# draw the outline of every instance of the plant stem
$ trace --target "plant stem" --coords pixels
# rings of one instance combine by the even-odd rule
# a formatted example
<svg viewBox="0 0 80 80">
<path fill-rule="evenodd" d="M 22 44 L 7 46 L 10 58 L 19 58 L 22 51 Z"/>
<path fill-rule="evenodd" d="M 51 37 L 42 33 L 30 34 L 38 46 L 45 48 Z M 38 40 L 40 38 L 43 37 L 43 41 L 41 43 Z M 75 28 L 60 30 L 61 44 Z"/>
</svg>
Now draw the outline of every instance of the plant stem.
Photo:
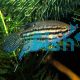
<svg viewBox="0 0 80 80">
<path fill-rule="evenodd" d="M 6 35 L 8 35 L 8 30 L 4 21 L 4 18 L 2 12 L 0 10 L 0 15 L 3 25 Z"/>
<path fill-rule="evenodd" d="M 75 73 L 65 66 L 59 62 L 55 60 L 51 61 L 51 64 L 55 67 L 60 71 L 65 74 L 72 80 L 80 80 L 80 77 L 75 74 Z"/>
</svg>

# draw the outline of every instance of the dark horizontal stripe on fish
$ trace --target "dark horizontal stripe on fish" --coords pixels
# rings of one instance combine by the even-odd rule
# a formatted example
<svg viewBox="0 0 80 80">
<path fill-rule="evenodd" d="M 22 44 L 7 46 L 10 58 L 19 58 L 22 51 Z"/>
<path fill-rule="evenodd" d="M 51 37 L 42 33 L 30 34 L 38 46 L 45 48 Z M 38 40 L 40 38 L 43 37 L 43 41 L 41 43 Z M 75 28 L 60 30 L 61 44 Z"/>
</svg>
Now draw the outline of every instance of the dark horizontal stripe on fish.
<svg viewBox="0 0 80 80">
<path fill-rule="evenodd" d="M 59 28 L 61 27 L 54 28 L 56 27 L 50 28 L 46 28 L 44 27 L 40 29 L 38 28 L 34 29 L 34 28 L 30 30 L 28 30 L 23 33 L 21 34 L 23 34 L 35 31 L 47 30 L 57 30 L 62 29 L 60 30 L 64 29 L 68 29 L 66 28 L 61 28 L 63 27 Z"/>
<path fill-rule="evenodd" d="M 38 33 L 26 35 L 29 33 L 25 33 L 25 35 L 23 32 L 23 37 L 27 37 L 37 35 L 46 35 L 53 34 L 53 35 L 61 33 L 63 34 L 68 32 L 70 30 L 67 30 L 63 31 L 54 32 L 50 32 L 46 33 L 48 32 L 42 33 Z M 33 32 L 34 32 L 34 31 L 33 30 Z"/>
<path fill-rule="evenodd" d="M 26 37 L 25 41 L 28 40 L 52 40 L 57 38 L 29 38 L 27 39 Z"/>
</svg>

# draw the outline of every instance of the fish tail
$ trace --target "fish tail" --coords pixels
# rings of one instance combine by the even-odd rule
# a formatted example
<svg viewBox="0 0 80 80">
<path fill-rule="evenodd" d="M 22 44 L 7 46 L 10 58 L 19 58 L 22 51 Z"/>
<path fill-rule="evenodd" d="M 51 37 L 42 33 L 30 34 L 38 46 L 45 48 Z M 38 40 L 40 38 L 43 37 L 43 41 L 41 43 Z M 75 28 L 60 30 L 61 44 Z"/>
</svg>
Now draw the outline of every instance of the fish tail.
<svg viewBox="0 0 80 80">
<path fill-rule="evenodd" d="M 11 52 L 17 49 L 21 43 L 21 39 L 19 35 L 16 33 L 12 33 L 14 34 L 11 34 L 7 37 L 6 38 L 3 43 L 3 50 L 8 51 L 6 52 Z"/>
</svg>

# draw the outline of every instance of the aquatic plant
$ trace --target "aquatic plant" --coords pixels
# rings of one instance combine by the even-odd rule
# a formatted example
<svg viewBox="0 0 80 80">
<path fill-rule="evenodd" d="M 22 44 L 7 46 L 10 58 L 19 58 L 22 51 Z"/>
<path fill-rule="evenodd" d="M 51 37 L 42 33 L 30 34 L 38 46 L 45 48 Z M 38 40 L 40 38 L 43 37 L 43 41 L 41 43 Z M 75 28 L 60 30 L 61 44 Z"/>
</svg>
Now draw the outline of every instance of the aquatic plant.
<svg viewBox="0 0 80 80">
<path fill-rule="evenodd" d="M 59 20 L 65 17 L 67 18 L 68 14 L 74 14 L 74 13 L 77 8 L 79 4 L 79 0 L 73 0 L 75 1 L 71 0 L 60 0 L 62 1 L 58 0 L 44 0 L 46 1 L 42 0 L 44 1 L 40 0 L 23 0 L 25 1 L 21 0 L 15 0 L 17 1 L 13 0 L 8 0 L 10 1 L 3 0 L 5 1 L 1 0 L 0 1 L 1 6 L 0 4 L 0 10 L 1 10 L 5 18 L 6 26 L 7 24 L 9 32 L 13 32 L 12 31 L 17 29 L 15 28 L 18 28 L 28 22 L 30 22 L 40 20 L 52 19 Z"/>
</svg>

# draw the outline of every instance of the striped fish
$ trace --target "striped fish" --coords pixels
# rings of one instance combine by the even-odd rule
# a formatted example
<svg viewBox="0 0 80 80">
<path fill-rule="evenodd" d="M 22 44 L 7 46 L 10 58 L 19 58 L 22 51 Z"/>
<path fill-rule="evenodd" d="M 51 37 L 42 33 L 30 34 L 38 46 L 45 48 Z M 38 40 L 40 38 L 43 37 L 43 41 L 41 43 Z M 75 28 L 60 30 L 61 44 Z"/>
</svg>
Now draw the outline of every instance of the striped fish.
<svg viewBox="0 0 80 80">
<path fill-rule="evenodd" d="M 35 22 L 27 24 L 23 31 L 19 33 L 14 33 L 14 34 L 9 36 L 4 42 L 4 50 L 8 51 L 8 52 L 16 50 L 22 43 L 23 47 L 24 48 L 22 48 L 20 53 L 19 54 L 19 60 L 22 60 L 22 57 L 27 53 L 40 50 L 41 49 L 43 49 L 47 51 L 49 50 L 49 45 L 54 44 L 57 42 L 58 42 L 67 37 L 77 29 L 72 25 L 69 25 L 65 23 L 58 21 L 41 21 L 39 22 Z M 54 51 L 54 49 L 50 49 L 50 50 Z M 27 29 L 25 28 L 28 27 Z"/>
</svg>

